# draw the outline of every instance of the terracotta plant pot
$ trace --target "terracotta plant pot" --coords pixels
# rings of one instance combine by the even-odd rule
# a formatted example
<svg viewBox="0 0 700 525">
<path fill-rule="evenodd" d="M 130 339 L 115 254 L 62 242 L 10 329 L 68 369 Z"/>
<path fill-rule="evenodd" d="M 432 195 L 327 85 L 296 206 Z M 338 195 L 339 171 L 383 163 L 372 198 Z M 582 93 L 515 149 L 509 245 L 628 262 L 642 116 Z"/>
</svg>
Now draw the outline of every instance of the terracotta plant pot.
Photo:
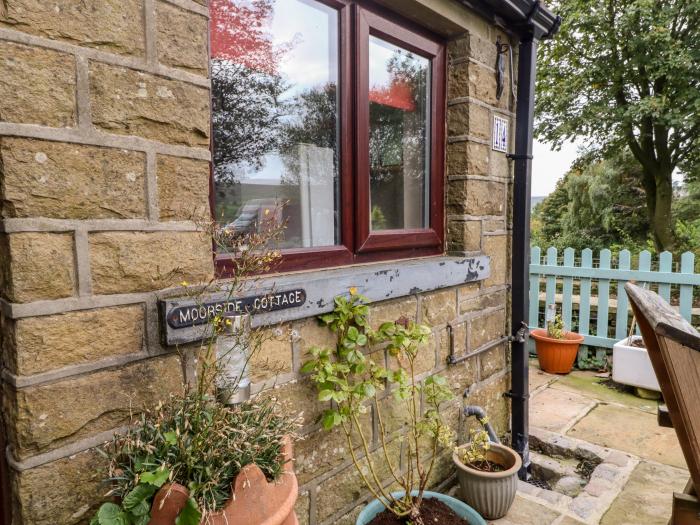
<svg viewBox="0 0 700 525">
<path fill-rule="evenodd" d="M 581 335 L 573 332 L 567 332 L 564 339 L 555 339 L 548 336 L 546 330 L 542 329 L 535 329 L 530 332 L 530 336 L 535 339 L 537 355 L 540 367 L 544 372 L 559 374 L 568 374 L 572 369 L 577 356 L 579 347 L 585 338 Z"/>
<path fill-rule="evenodd" d="M 505 469 L 500 472 L 487 472 L 478 470 L 461 462 L 458 451 L 453 452 L 453 461 L 457 468 L 461 499 L 473 508 L 486 519 L 493 520 L 498 519 L 506 515 L 512 504 L 517 491 L 518 473 L 522 465 L 522 461 L 520 457 L 514 450 L 501 444 L 491 443 L 490 449 L 486 453 L 488 460 L 501 465 Z"/>
<path fill-rule="evenodd" d="M 286 437 L 282 452 L 285 463 L 283 472 L 278 481 L 268 482 L 264 474 L 257 465 L 251 464 L 244 467 L 235 479 L 232 489 L 232 496 L 223 509 L 202 518 L 201 525 L 230 525 L 235 524 L 258 525 L 299 525 L 293 508 L 298 495 L 298 482 L 293 470 L 291 441 Z M 164 486 L 156 493 L 152 507 L 150 525 L 175 525 L 176 518 L 184 506 L 189 496 L 189 490 L 178 483 Z"/>
</svg>

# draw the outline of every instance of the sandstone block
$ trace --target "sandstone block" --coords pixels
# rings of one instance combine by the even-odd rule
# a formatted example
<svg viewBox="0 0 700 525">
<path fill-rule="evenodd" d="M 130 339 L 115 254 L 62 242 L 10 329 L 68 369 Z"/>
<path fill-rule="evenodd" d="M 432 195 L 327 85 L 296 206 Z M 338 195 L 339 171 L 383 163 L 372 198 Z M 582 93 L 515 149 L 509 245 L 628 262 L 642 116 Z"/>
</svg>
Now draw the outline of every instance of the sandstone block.
<svg viewBox="0 0 700 525">
<path fill-rule="evenodd" d="M 486 294 L 476 297 L 470 297 L 460 296 L 460 301 L 459 305 L 461 314 L 482 310 L 499 306 L 505 306 L 507 298 L 505 289 L 488 294 Z"/>
<path fill-rule="evenodd" d="M 494 69 L 471 62 L 468 65 L 468 96 L 478 99 L 490 105 L 495 106 L 500 103 L 496 98 L 496 77 Z M 504 87 L 504 93 L 510 90 Z M 504 101 L 507 97 L 504 95 L 501 100 Z"/>
<path fill-rule="evenodd" d="M 452 365 L 448 365 L 447 369 L 440 374 L 447 379 L 449 385 L 452 390 L 455 397 L 460 398 L 464 390 L 476 382 L 478 378 L 478 369 L 475 356 Z"/>
<path fill-rule="evenodd" d="M 103 481 L 107 476 L 107 464 L 105 458 L 94 450 L 90 450 L 21 472 L 12 471 L 13 485 L 16 500 L 14 510 L 16 522 L 37 525 L 75 525 L 87 523 L 96 509 L 103 500 L 106 489 Z"/>
<path fill-rule="evenodd" d="M 162 357 L 139 361 L 118 369 L 101 371 L 56 382 L 22 389 L 11 393 L 7 402 L 9 427 L 15 430 L 7 435 L 18 460 L 22 460 L 32 455 L 57 448 L 93 434 L 115 428 L 128 422 L 131 414 L 153 406 L 173 393 L 182 390 L 183 380 L 180 359 L 176 354 Z"/>
<path fill-rule="evenodd" d="M 372 328 L 377 329 L 382 323 L 395 321 L 402 317 L 405 317 L 412 321 L 416 321 L 417 303 L 417 298 L 413 296 L 410 296 L 399 299 L 391 300 L 372 304 L 370 308 L 369 320 Z"/>
<path fill-rule="evenodd" d="M 29 124 L 36 124 L 55 127 L 71 127 L 75 125 L 76 117 L 76 85 L 75 60 L 73 56 L 51 50 L 11 43 L 7 41 L 0 41 L 0 121 Z"/>
<path fill-rule="evenodd" d="M 508 430 L 510 418 L 510 402 L 504 393 L 509 391 L 510 387 L 510 375 L 507 374 L 495 380 L 490 380 L 480 384 L 478 389 L 471 392 L 466 401 L 469 404 L 474 404 L 484 407 L 488 415 L 490 421 L 494 427 L 498 435 L 501 436 Z"/>
<path fill-rule="evenodd" d="M 207 36 L 208 22 L 205 17 L 179 8 L 161 1 L 157 3 L 156 13 L 157 27 L 158 61 L 163 64 L 187 70 L 196 73 L 206 75 L 208 68 L 208 47 Z"/>
<path fill-rule="evenodd" d="M 331 516 L 341 509 L 368 493 L 360 474 L 354 466 L 350 466 L 349 468 L 336 474 L 324 482 L 322 490 L 317 494 L 317 505 L 318 519 L 323 520 Z M 387 480 L 392 475 L 386 463 L 383 450 L 381 448 L 370 453 L 369 460 L 372 464 L 379 480 Z M 399 458 L 400 444 L 397 439 L 387 444 L 390 458 Z M 363 458 L 360 463 L 363 473 L 371 479 L 371 473 L 367 458 Z"/>
<path fill-rule="evenodd" d="M 469 338 L 469 350 L 473 351 L 487 343 L 505 335 L 505 310 L 499 310 L 472 320 L 471 323 Z"/>
<path fill-rule="evenodd" d="M 508 239 L 507 235 L 490 235 L 484 236 L 483 243 L 483 252 L 491 257 L 490 265 L 491 273 L 489 278 L 484 281 L 484 287 L 502 284 L 508 282 L 508 273 L 509 269 L 508 262 L 509 251 L 508 250 Z"/>
<path fill-rule="evenodd" d="M 431 326 L 436 326 L 447 323 L 455 317 L 457 309 L 456 304 L 456 292 L 453 288 L 441 291 L 429 293 L 423 296 L 421 304 L 422 312 L 422 322 Z"/>
<path fill-rule="evenodd" d="M 337 427 L 330 431 L 322 429 L 307 434 L 304 438 L 295 442 L 295 470 L 300 486 L 313 479 L 324 474 L 344 462 L 352 460 L 347 438 L 341 427 Z M 358 417 L 364 435 L 369 442 L 372 438 L 372 416 L 368 413 Z M 360 454 L 361 442 L 358 432 L 353 428 L 351 436 L 351 442 L 357 454 Z"/>
<path fill-rule="evenodd" d="M 446 160 L 448 176 L 478 175 L 489 175 L 490 150 L 487 145 L 469 141 L 448 143 Z"/>
<path fill-rule="evenodd" d="M 271 398 L 275 400 L 277 408 L 282 414 L 289 418 L 294 419 L 302 426 L 310 425 L 316 423 L 324 410 L 330 408 L 330 402 L 322 402 L 318 400 L 318 393 L 314 384 L 307 378 L 284 383 L 262 391 L 259 395 L 264 398 Z"/>
<path fill-rule="evenodd" d="M 479 251 L 481 248 L 481 221 L 461 221 L 453 220 L 448 222 L 447 231 L 447 251 Z"/>
<path fill-rule="evenodd" d="M 185 82 L 167 79 L 129 69 L 92 62 L 90 70 L 90 94 L 93 122 L 97 127 L 112 133 L 127 135 L 134 135 L 166 143 L 209 147 L 209 90 Z"/>
<path fill-rule="evenodd" d="M 489 67 L 496 68 L 497 52 L 495 42 L 476 35 L 470 35 L 468 42 L 469 42 L 469 47 L 468 51 L 471 58 L 480 62 Z M 505 60 L 506 70 L 509 66 L 508 61 L 509 59 L 507 53 L 504 58 Z M 501 35 L 501 43 L 507 43 L 508 39 Z"/>
<path fill-rule="evenodd" d="M 69 297 L 74 294 L 76 279 L 74 264 L 73 235 L 69 233 L 46 233 L 22 232 L 7 235 L 7 253 L 9 253 L 5 265 L 6 285 L 4 286 L 6 297 L 9 301 L 21 303 L 31 301 Z"/>
<path fill-rule="evenodd" d="M 210 240 L 200 232 L 100 232 L 91 234 L 89 238 L 93 291 L 97 294 L 140 292 L 160 289 L 179 284 L 182 280 L 194 283 L 208 281 L 212 276 L 213 269 Z"/>
<path fill-rule="evenodd" d="M 456 356 L 459 356 L 466 352 L 467 348 L 467 322 L 463 322 L 461 323 L 453 324 L 452 327 L 453 349 Z"/>
<path fill-rule="evenodd" d="M 160 214 L 161 220 L 187 220 L 204 221 L 210 219 L 209 192 L 209 163 L 205 161 L 167 156 L 157 156 L 157 180 Z"/>
<path fill-rule="evenodd" d="M 290 336 L 290 331 L 288 327 L 282 326 L 273 330 L 269 329 L 262 330 L 250 340 L 255 343 L 250 347 L 253 351 L 249 364 L 250 370 L 250 378 L 253 383 L 269 380 L 280 374 L 291 372 L 292 368 L 292 342 Z"/>
<path fill-rule="evenodd" d="M 55 40 L 62 40 L 76 45 L 95 48 L 112 53 L 127 55 L 143 55 L 145 47 L 143 10 L 143 0 L 91 0 L 79 2 L 72 0 L 54 0 L 50 2 L 42 0 L 6 0 L 4 13 L 0 7 L 0 27 L 4 26 L 19 31 Z"/>
<path fill-rule="evenodd" d="M 477 215 L 503 215 L 506 207 L 506 203 L 505 184 L 499 182 L 476 180 L 467 180 L 467 193 L 466 210 L 468 214 Z"/>
<path fill-rule="evenodd" d="M 469 56 L 469 35 L 462 37 L 453 39 L 449 41 L 447 47 L 448 55 L 449 59 L 453 60 L 457 59 L 466 58 Z"/>
<path fill-rule="evenodd" d="M 488 378 L 497 372 L 503 369 L 507 366 L 506 353 L 506 349 L 505 345 L 500 345 L 479 355 L 480 367 L 480 378 L 482 381 Z"/>
<path fill-rule="evenodd" d="M 459 135 L 467 135 L 486 140 L 490 140 L 491 136 L 491 126 L 490 113 L 488 109 L 478 105 L 469 103 L 462 103 L 449 106 L 448 111 L 448 135 L 452 136 Z"/>
<path fill-rule="evenodd" d="M 42 217 L 76 219 L 103 218 L 141 218 L 146 216 L 145 187 L 145 157 L 144 153 L 56 142 L 6 137 L 0 140 L 0 161 L 4 167 L 5 181 L 2 212 L 4 217 Z"/>
<path fill-rule="evenodd" d="M 329 328 L 319 323 L 317 319 L 313 318 L 309 318 L 296 323 L 293 328 L 297 330 L 299 335 L 298 346 L 299 344 L 301 359 L 301 364 L 311 358 L 310 349 L 316 347 L 335 349 L 337 342 L 337 335 L 332 332 Z"/>
<path fill-rule="evenodd" d="M 447 80 L 447 100 L 450 101 L 457 98 L 470 96 L 469 75 L 469 63 L 467 61 L 456 64 L 451 64 L 448 69 Z"/>
<path fill-rule="evenodd" d="M 144 344 L 144 310 L 142 305 L 127 306 L 71 312 L 55 315 L 20 319 L 16 321 L 12 347 L 14 351 L 9 352 L 12 361 L 11 372 L 21 375 L 29 375 L 48 371 L 66 366 L 87 363 L 114 356 L 140 352 Z"/>
</svg>

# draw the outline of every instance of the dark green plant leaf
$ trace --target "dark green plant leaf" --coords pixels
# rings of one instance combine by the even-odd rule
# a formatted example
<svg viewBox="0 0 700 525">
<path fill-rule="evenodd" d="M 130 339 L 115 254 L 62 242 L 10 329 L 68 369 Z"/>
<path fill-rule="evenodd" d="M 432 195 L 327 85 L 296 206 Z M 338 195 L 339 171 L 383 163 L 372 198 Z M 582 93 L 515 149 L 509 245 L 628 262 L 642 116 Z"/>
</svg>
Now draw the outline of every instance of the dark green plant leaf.
<svg viewBox="0 0 700 525">
<path fill-rule="evenodd" d="M 123 498 L 122 503 L 123 508 L 136 514 L 133 510 L 146 501 L 148 505 L 148 501 L 157 489 L 157 486 L 140 483 Z"/>
</svg>

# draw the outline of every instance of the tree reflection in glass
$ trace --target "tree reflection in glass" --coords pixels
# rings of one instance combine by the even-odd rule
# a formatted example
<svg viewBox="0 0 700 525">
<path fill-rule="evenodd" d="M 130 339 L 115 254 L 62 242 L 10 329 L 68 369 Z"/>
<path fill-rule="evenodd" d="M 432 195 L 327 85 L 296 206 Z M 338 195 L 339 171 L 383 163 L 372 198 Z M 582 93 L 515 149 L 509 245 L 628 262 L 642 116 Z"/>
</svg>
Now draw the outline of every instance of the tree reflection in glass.
<svg viewBox="0 0 700 525">
<path fill-rule="evenodd" d="M 370 172 L 370 212 L 371 230 L 384 230 L 426 228 L 429 224 L 428 176 L 429 170 L 428 138 L 430 98 L 429 86 L 430 78 L 430 60 L 371 35 L 369 45 L 369 87 L 370 119 L 369 142 Z"/>
<path fill-rule="evenodd" d="M 254 231 L 269 223 L 270 215 L 286 226 L 280 248 L 291 248 L 334 245 L 339 243 L 338 123 L 338 16 L 335 10 L 312 0 L 210 0 L 213 151 L 213 164 L 216 198 L 216 217 L 221 223 L 242 233 Z"/>
</svg>

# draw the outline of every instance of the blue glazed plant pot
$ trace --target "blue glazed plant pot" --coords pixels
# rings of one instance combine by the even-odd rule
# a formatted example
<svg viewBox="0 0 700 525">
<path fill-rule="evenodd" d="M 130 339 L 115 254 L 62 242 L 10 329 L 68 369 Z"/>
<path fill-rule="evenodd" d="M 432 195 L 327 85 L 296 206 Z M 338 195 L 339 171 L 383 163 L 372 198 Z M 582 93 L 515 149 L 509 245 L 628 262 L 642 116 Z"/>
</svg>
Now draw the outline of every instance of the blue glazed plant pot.
<svg viewBox="0 0 700 525">
<path fill-rule="evenodd" d="M 424 491 L 424 499 L 437 499 L 443 502 L 449 507 L 459 516 L 467 521 L 471 525 L 486 525 L 485 520 L 473 509 L 465 503 L 452 497 L 442 494 L 428 491 Z M 357 518 L 356 525 L 366 525 L 376 516 L 386 508 L 380 500 L 375 499 L 368 504 L 362 511 Z M 393 497 L 399 498 L 403 496 L 404 491 L 391 493 Z M 417 495 L 418 491 L 412 491 L 412 495 Z"/>
</svg>

